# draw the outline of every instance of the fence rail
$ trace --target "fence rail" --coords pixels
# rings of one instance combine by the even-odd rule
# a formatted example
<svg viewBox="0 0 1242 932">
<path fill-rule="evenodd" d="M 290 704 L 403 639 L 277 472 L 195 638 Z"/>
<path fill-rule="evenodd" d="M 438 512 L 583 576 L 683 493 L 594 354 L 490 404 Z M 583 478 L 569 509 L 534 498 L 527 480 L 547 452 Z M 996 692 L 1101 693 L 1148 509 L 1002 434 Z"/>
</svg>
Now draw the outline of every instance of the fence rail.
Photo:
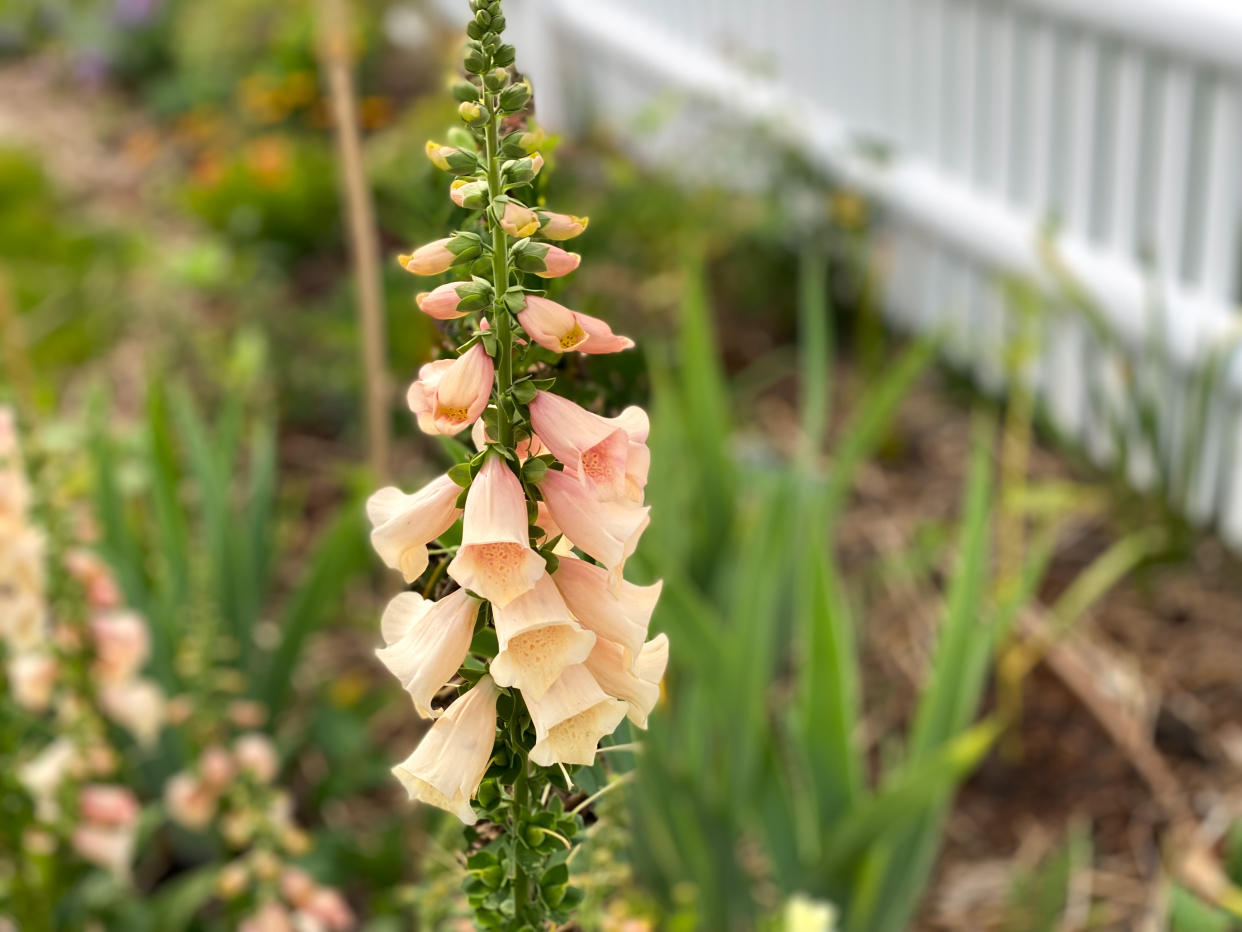
<svg viewBox="0 0 1242 932">
<path fill-rule="evenodd" d="M 1239 288 L 1242 151 L 1242 7 L 1226 0 L 662 0 L 520 0 L 509 19 L 522 32 L 523 66 L 539 84 L 541 120 L 570 130 L 603 119 L 653 157 L 676 155 L 700 137 L 713 112 L 721 125 L 746 121 L 807 155 L 834 177 L 867 193 L 881 205 L 891 269 L 885 312 L 896 327 L 945 333 L 946 354 L 990 389 L 1002 388 L 1004 347 L 1018 327 L 1001 280 L 1015 274 L 1042 286 L 1048 298 L 1041 355 L 1029 375 L 1055 425 L 1102 463 L 1122 459 L 1133 484 L 1159 488 L 1199 523 L 1216 523 L 1227 540 L 1242 547 L 1242 366 L 1234 349 L 1242 330 Z M 1097 307 L 1105 330 L 1058 300 L 1050 253 Z M 658 132 L 635 132 L 635 116 L 668 98 L 692 102 Z"/>
</svg>

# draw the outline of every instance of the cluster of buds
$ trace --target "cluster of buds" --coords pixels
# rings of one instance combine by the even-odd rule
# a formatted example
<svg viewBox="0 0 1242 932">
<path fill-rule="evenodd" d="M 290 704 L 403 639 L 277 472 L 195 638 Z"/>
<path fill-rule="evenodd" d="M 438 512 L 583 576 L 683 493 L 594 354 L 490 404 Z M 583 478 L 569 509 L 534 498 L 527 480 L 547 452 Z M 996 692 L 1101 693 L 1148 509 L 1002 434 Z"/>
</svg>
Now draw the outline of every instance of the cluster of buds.
<svg viewBox="0 0 1242 932">
<path fill-rule="evenodd" d="M 623 580 L 624 568 L 650 518 L 643 499 L 650 467 L 647 414 L 636 406 L 606 418 L 552 392 L 551 364 L 563 353 L 614 353 L 634 346 L 600 320 L 546 298 L 537 280 L 563 277 L 579 265 L 579 257 L 556 244 L 584 232 L 587 219 L 548 211 L 534 202 L 532 184 L 544 166 L 538 135 L 519 128 L 502 135 L 501 124 L 516 125 L 531 96 L 529 86 L 512 80 L 513 49 L 499 38 L 505 24 L 498 0 L 474 0 L 465 57 L 467 79 L 454 88 L 466 130 L 455 130 L 447 144 L 427 143 L 428 158 L 452 176 L 449 198 L 482 217 L 481 231 L 462 230 L 399 257 L 400 265 L 416 275 L 453 274 L 456 279 L 417 296 L 418 307 L 444 324 L 451 355 L 423 366 L 408 393 L 408 404 L 425 433 L 454 436 L 471 427 L 477 453 L 412 494 L 385 487 L 368 500 L 373 545 L 385 563 L 413 585 L 430 567 L 430 547 L 461 521 L 460 544 L 436 548 L 442 559 L 421 592 L 401 592 L 383 611 L 381 660 L 411 695 L 416 713 L 435 722 L 412 754 L 393 770 L 413 798 L 447 810 L 471 826 L 483 816 L 508 828 L 506 836 L 471 855 L 468 895 L 484 928 L 528 928 L 561 918 L 572 904 L 563 863 L 544 870 L 552 853 L 571 843 L 577 821 L 553 795 L 551 808 L 536 812 L 531 797 L 548 800 L 553 775 L 571 779 L 567 768 L 594 764 L 598 744 L 627 718 L 642 729 L 658 697 L 668 654 L 667 638 L 646 636 L 661 585 L 639 586 Z M 431 601 L 441 569 L 459 587 Z M 447 688 L 456 698 L 444 709 L 436 701 Z"/>
<path fill-rule="evenodd" d="M 255 731 L 239 735 L 228 748 L 217 742 L 204 749 L 192 766 L 174 775 L 164 786 L 164 803 L 169 817 L 184 829 L 197 833 L 215 830 L 236 856 L 221 870 L 217 884 L 218 897 L 235 907 L 252 910 L 239 928 L 255 930 L 345 930 L 353 928 L 355 919 L 339 890 L 318 885 L 291 861 L 306 854 L 311 846 L 308 834 L 295 823 L 291 796 L 275 785 L 281 763 L 272 739 Z"/>
</svg>

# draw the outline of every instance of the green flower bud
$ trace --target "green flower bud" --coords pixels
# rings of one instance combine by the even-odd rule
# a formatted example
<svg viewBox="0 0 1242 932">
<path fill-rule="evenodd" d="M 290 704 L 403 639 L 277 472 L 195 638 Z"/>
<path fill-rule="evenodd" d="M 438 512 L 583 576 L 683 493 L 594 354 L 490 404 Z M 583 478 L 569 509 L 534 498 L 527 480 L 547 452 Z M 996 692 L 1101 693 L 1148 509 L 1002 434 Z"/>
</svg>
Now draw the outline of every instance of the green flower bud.
<svg viewBox="0 0 1242 932">
<path fill-rule="evenodd" d="M 487 110 L 478 103 L 473 101 L 464 101 L 459 104 L 458 111 L 459 116 L 463 121 L 469 125 L 476 126 L 485 123 L 489 118 L 489 114 Z"/>
<path fill-rule="evenodd" d="M 502 44 L 496 49 L 493 60 L 496 65 L 503 67 L 511 66 L 515 60 L 515 50 L 512 45 Z"/>
<path fill-rule="evenodd" d="M 454 84 L 452 90 L 452 94 L 455 99 L 462 102 L 479 100 L 480 94 L 478 87 L 472 83 L 468 82 L 461 82 Z"/>
<path fill-rule="evenodd" d="M 499 98 L 499 105 L 501 110 L 509 112 L 517 112 L 524 108 L 530 99 L 531 91 L 529 84 L 523 82 L 504 88 L 501 92 Z"/>
</svg>

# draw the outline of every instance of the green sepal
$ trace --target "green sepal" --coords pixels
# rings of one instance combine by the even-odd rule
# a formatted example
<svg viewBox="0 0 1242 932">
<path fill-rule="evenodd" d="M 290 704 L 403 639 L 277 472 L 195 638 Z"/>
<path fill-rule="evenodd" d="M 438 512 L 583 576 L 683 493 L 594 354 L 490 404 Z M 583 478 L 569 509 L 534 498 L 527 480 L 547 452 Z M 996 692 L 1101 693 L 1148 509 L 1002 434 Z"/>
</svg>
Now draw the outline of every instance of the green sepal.
<svg viewBox="0 0 1242 932">
<path fill-rule="evenodd" d="M 478 101 L 480 97 L 480 92 L 478 87 L 472 83 L 467 81 L 463 81 L 455 84 L 452 89 L 452 96 L 459 101 Z"/>
<path fill-rule="evenodd" d="M 519 289 L 510 289 L 504 296 L 503 301 L 508 310 L 515 315 L 521 312 L 525 308 L 526 293 Z"/>
<path fill-rule="evenodd" d="M 548 467 L 546 462 L 540 458 L 536 457 L 527 460 L 523 466 L 522 473 L 522 478 L 526 481 L 532 483 L 538 483 L 546 474 Z M 530 383 L 520 383 L 528 385 Z"/>
<path fill-rule="evenodd" d="M 464 489 L 468 489 L 473 480 L 475 469 L 470 462 L 459 463 L 451 467 L 447 473 L 448 478 L 456 484 Z"/>
<path fill-rule="evenodd" d="M 529 380 L 515 383 L 510 391 L 515 401 L 524 405 L 529 404 L 536 396 L 537 390 Z"/>
</svg>

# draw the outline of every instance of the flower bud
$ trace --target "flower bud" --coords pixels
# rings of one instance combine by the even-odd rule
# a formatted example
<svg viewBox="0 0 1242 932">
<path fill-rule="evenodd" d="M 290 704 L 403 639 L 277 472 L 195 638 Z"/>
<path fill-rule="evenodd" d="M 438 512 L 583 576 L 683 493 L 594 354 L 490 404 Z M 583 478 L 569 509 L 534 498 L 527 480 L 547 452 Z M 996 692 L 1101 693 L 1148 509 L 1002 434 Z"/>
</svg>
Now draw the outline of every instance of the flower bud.
<svg viewBox="0 0 1242 932">
<path fill-rule="evenodd" d="M 104 682 L 117 682 L 131 677 L 143 666 L 149 653 L 150 639 L 146 625 L 140 616 L 128 611 L 116 611 L 96 616 L 91 622 L 90 627 L 96 655 L 96 673 Z"/>
<path fill-rule="evenodd" d="M 480 180 L 470 181 L 463 178 L 457 178 L 450 185 L 450 198 L 457 206 L 469 209 L 480 209 L 486 206 L 489 192 L 487 182 Z"/>
<path fill-rule="evenodd" d="M 540 153 L 536 152 L 531 156 L 506 163 L 505 175 L 511 185 L 528 184 L 538 175 L 543 166 L 544 161 Z"/>
<path fill-rule="evenodd" d="M 564 241 L 580 235 L 588 226 L 589 218 L 546 211 L 539 211 L 540 224 L 539 235 L 546 239 L 556 241 Z"/>
<path fill-rule="evenodd" d="M 515 201 L 506 201 L 503 206 L 503 212 L 499 219 L 500 226 L 509 235 L 516 238 L 524 238 L 532 235 L 539 230 L 539 220 L 534 211 Z"/>
<path fill-rule="evenodd" d="M 476 102 L 470 101 L 459 103 L 458 112 L 459 117 L 467 124 L 473 126 L 481 125 L 489 119 L 490 115 L 487 109 Z"/>
<path fill-rule="evenodd" d="M 577 268 L 580 262 L 580 256 L 575 253 L 569 253 L 559 247 L 544 243 L 526 242 L 513 251 L 513 261 L 520 270 L 530 272 L 540 277 L 547 278 L 563 277 Z"/>
<path fill-rule="evenodd" d="M 490 91 L 495 92 L 505 87 L 509 79 L 509 71 L 505 68 L 494 68 L 484 76 L 485 87 Z"/>
<path fill-rule="evenodd" d="M 430 140 L 426 143 L 425 150 L 428 158 L 436 167 L 453 174 L 463 175 L 473 173 L 478 167 L 477 159 L 474 154 L 454 146 L 448 146 Z"/>
<path fill-rule="evenodd" d="M 226 901 L 235 899 L 245 892 L 250 880 L 249 872 L 245 864 L 239 861 L 233 861 L 223 867 L 217 878 L 216 889 L 219 896 Z"/>
<path fill-rule="evenodd" d="M 513 46 L 508 44 L 501 44 L 496 50 L 493 56 L 493 60 L 496 65 L 503 67 L 509 67 L 515 62 L 515 50 Z M 498 32 L 503 31 L 504 22 L 504 18 L 501 17 L 493 22 L 493 31 Z"/>
<path fill-rule="evenodd" d="M 531 96 L 530 85 L 523 82 L 508 86 L 501 91 L 499 97 L 499 103 L 500 109 L 509 112 L 516 112 L 525 107 Z"/>
<path fill-rule="evenodd" d="M 474 84 L 468 81 L 463 81 L 453 84 L 451 91 L 453 97 L 459 101 L 478 101 L 480 94 L 478 87 Z"/>
<path fill-rule="evenodd" d="M 428 243 L 415 250 L 413 254 L 397 256 L 399 264 L 409 272 L 420 275 L 437 275 L 446 271 L 458 262 L 472 260 L 482 252 L 477 235 L 460 234 Z"/>
<path fill-rule="evenodd" d="M 235 775 L 235 767 L 233 757 L 223 748 L 217 745 L 213 745 L 204 750 L 199 760 L 199 772 L 205 785 L 214 790 L 219 791 L 223 790 Z"/>
<path fill-rule="evenodd" d="M 468 310 L 461 307 L 462 297 L 460 290 L 474 283 L 450 282 L 437 287 L 432 292 L 423 292 L 416 296 L 416 303 L 421 311 L 434 319 L 445 320 L 457 319 L 467 315 Z"/>
</svg>

